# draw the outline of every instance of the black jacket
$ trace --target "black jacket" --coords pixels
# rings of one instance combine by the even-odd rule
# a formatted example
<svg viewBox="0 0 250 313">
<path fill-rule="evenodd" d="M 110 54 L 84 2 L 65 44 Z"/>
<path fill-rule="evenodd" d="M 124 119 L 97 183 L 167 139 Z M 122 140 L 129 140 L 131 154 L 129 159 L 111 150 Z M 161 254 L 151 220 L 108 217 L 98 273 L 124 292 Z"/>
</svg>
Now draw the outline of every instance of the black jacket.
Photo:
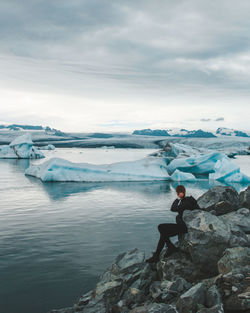
<svg viewBox="0 0 250 313">
<path fill-rule="evenodd" d="M 178 212 L 178 214 L 176 217 L 176 223 L 181 226 L 183 226 L 186 230 L 186 225 L 182 218 L 183 212 L 185 210 L 191 210 L 200 209 L 199 205 L 198 205 L 196 200 L 191 196 L 188 196 L 181 199 L 177 198 L 173 203 L 171 207 L 171 211 L 176 212 Z"/>
</svg>

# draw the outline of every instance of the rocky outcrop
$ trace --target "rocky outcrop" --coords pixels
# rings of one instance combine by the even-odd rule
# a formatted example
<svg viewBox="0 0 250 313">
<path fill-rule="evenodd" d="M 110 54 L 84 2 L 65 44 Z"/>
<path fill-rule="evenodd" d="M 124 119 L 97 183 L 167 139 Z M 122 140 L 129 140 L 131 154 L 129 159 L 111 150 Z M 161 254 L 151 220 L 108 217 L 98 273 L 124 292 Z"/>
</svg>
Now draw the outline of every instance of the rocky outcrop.
<svg viewBox="0 0 250 313">
<path fill-rule="evenodd" d="M 221 258 L 226 247 L 242 246 L 246 246 L 249 244 L 247 236 L 238 226 L 230 223 L 227 223 L 222 219 L 208 212 L 198 210 L 190 211 L 186 210 L 183 215 L 183 218 L 188 228 L 188 232 L 186 234 L 179 236 L 180 248 L 189 254 L 194 264 L 202 271 L 212 275 L 217 274 L 217 261 Z"/>
<path fill-rule="evenodd" d="M 219 217 L 222 220 L 226 223 L 230 224 L 231 229 L 232 229 L 236 226 L 240 228 L 240 230 L 247 234 L 250 234 L 250 210 L 247 208 L 241 208 L 236 211 L 226 214 L 223 215 Z"/>
<path fill-rule="evenodd" d="M 157 264 L 151 264 L 145 263 L 144 253 L 136 249 L 129 251 L 118 256 L 115 261 L 104 273 L 94 289 L 81 297 L 73 307 L 50 311 L 50 313 L 161 313 L 250 313 L 250 246 L 248 233 L 249 229 L 249 220 L 250 210 L 246 208 L 242 208 L 219 216 L 205 210 L 184 211 L 183 217 L 188 229 L 187 233 L 179 236 L 178 251 L 166 258 L 162 256 Z"/>
<path fill-rule="evenodd" d="M 214 213 L 216 215 L 220 215 L 228 213 L 233 211 L 239 208 L 240 206 L 240 200 L 239 195 L 235 189 L 234 187 L 228 186 L 216 186 L 212 188 L 211 188 L 205 193 L 200 197 L 197 200 L 198 204 L 202 210 L 203 210 Z"/>
<path fill-rule="evenodd" d="M 246 247 L 234 247 L 236 248 L 226 249 L 222 258 L 218 262 L 218 270 L 221 275 L 217 280 L 217 284 L 220 290 L 223 300 L 226 311 L 249 312 L 250 308 L 250 248 Z"/>
</svg>

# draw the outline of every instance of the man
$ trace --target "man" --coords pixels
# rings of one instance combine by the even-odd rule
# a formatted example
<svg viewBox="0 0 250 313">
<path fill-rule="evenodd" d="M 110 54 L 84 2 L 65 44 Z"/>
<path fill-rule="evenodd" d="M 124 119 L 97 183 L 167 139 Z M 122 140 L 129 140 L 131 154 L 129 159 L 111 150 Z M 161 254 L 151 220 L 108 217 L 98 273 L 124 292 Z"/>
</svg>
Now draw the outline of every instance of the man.
<svg viewBox="0 0 250 313">
<path fill-rule="evenodd" d="M 185 223 L 182 218 L 184 210 L 189 210 L 200 209 L 198 205 L 196 200 L 191 196 L 186 196 L 186 188 L 182 185 L 178 185 L 176 188 L 176 192 L 178 197 L 173 203 L 171 207 L 171 211 L 179 213 L 176 217 L 176 224 L 172 223 L 167 223 L 158 225 L 158 229 L 160 233 L 160 237 L 157 248 L 152 257 L 145 261 L 149 263 L 154 263 L 159 261 L 159 257 L 161 252 L 166 242 L 167 247 L 167 251 L 163 257 L 168 257 L 179 249 L 171 242 L 169 237 L 175 236 L 179 234 L 186 233 L 187 231 L 187 227 Z"/>
</svg>

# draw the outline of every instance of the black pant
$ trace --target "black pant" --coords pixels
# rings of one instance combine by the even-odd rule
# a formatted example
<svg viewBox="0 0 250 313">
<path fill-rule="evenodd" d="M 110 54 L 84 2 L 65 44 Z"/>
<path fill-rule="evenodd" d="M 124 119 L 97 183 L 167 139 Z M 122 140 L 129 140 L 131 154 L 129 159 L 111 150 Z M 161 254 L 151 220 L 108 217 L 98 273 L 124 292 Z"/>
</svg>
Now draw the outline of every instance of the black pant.
<svg viewBox="0 0 250 313">
<path fill-rule="evenodd" d="M 158 229 L 160 233 L 160 237 L 157 248 L 156 253 L 156 254 L 160 254 L 160 253 L 164 247 L 164 246 L 166 242 L 167 247 L 170 248 L 174 247 L 173 243 L 171 242 L 169 237 L 175 236 L 179 234 L 181 234 L 187 232 L 187 228 L 185 224 L 181 224 L 165 223 L 166 224 L 162 224 L 158 225 Z"/>
</svg>

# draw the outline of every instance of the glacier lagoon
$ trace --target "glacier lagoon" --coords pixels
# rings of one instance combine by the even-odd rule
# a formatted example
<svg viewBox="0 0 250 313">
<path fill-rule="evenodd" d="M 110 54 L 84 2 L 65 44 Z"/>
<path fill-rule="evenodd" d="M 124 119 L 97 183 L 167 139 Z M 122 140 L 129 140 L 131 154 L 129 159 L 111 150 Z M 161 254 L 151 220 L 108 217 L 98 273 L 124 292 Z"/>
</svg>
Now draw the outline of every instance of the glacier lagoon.
<svg viewBox="0 0 250 313">
<path fill-rule="evenodd" d="M 1 193 L 0 212 L 1 230 L 0 249 L 1 253 L 0 264 L 1 277 L 4 285 L 0 292 L 1 306 L 5 312 L 17 313 L 44 313 L 54 308 L 66 307 L 72 305 L 80 295 L 93 288 L 97 281 L 98 277 L 120 252 L 137 247 L 145 251 L 148 256 L 154 248 L 158 239 L 157 224 L 164 222 L 175 222 L 175 214 L 169 211 L 170 205 L 176 197 L 174 189 L 178 182 L 129 182 L 83 183 L 58 182 L 54 183 L 43 183 L 38 179 L 24 175 L 24 171 L 29 165 L 42 163 L 44 160 L 0 160 L 0 189 Z M 53 157 L 60 157 L 73 162 L 87 162 L 97 164 L 111 163 L 121 161 L 137 160 L 155 151 L 151 149 L 94 149 L 63 148 L 44 152 L 46 159 Z M 198 197 L 210 187 L 222 184 L 214 181 L 203 180 L 195 182 L 184 182 L 189 194 Z M 243 173 L 250 175 L 249 156 L 239 156 L 233 161 L 240 166 Z M 238 192 L 244 189 L 247 185 L 233 184 Z"/>
</svg>

